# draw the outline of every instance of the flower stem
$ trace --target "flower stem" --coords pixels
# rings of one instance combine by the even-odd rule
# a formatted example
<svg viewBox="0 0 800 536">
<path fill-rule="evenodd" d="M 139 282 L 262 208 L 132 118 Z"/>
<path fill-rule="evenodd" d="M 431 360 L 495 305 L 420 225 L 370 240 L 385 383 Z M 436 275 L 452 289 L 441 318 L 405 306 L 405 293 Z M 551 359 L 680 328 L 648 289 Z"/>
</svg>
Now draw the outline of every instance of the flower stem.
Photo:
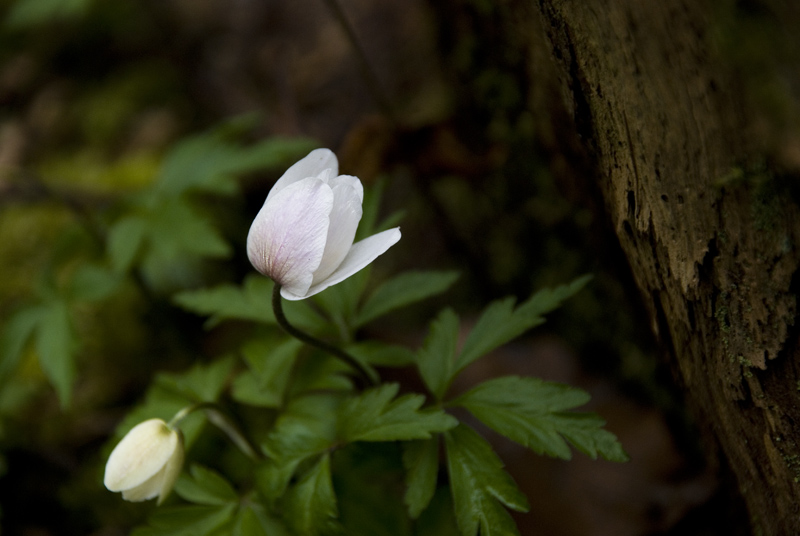
<svg viewBox="0 0 800 536">
<path fill-rule="evenodd" d="M 314 337 L 300 330 L 289 323 L 283 311 L 282 305 L 282 301 L 280 293 L 281 285 L 276 283 L 273 290 L 272 303 L 275 317 L 278 323 L 288 334 L 305 343 L 318 348 L 335 357 L 355 370 L 358 374 L 358 378 L 365 386 L 375 386 L 376 382 L 361 363 L 345 351 L 339 348 Z"/>
<path fill-rule="evenodd" d="M 264 458 L 260 451 L 256 449 L 233 422 L 233 421 L 222 412 L 217 404 L 209 402 L 203 402 L 191 405 L 184 408 L 177 412 L 167 424 L 170 428 L 175 428 L 183 419 L 196 410 L 203 410 L 208 420 L 222 430 L 237 447 L 247 456 L 253 460 L 257 461 Z"/>
</svg>

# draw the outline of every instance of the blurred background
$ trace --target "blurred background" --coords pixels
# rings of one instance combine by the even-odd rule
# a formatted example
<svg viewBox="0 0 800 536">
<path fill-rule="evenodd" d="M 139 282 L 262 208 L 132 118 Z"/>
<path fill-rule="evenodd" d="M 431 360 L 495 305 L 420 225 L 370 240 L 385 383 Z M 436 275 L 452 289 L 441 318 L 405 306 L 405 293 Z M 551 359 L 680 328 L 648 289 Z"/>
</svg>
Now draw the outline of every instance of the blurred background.
<svg viewBox="0 0 800 536">
<path fill-rule="evenodd" d="M 369 328 L 375 335 L 419 346 L 428 320 L 447 303 L 470 317 L 492 300 L 510 295 L 523 299 L 542 286 L 562 284 L 586 272 L 596 275 L 591 284 L 527 337 L 480 362 L 461 378 L 461 389 L 489 375 L 527 374 L 580 386 L 592 394 L 591 410 L 601 414 L 632 458 L 628 465 L 592 460 L 578 454 L 570 463 L 539 457 L 496 437 L 495 447 L 532 504 L 531 513 L 516 515 L 522 533 L 546 536 L 748 534 L 728 477 L 710 472 L 653 339 L 626 264 L 590 187 L 591 179 L 571 118 L 562 109 L 548 44 L 531 9 L 522 2 L 478 0 L 146 0 L 134 3 L 91 0 L 2 0 L 0 12 L 0 322 L 5 323 L 34 297 L 48 294 L 69 272 L 77 252 L 107 232 L 123 200 L 152 184 L 167 153 L 181 139 L 245 114 L 244 144 L 276 136 L 297 141 L 271 169 L 243 174 L 240 193 L 220 199 L 198 195 L 195 204 L 220 228 L 231 247 L 226 254 L 197 266 L 164 259 L 115 297 L 70 308 L 70 322 L 80 337 L 71 403 L 64 407 L 39 364 L 36 345 L 26 345 L 18 364 L 0 364 L 0 524 L 7 535 L 125 535 L 154 505 L 125 503 L 103 488 L 101 476 L 108 437 L 157 372 L 179 371 L 215 352 L 236 324 L 204 331 L 201 319 L 170 305 L 170 292 L 241 279 L 250 271 L 244 245 L 247 228 L 275 179 L 310 146 L 330 147 L 339 155 L 342 173 L 358 175 L 367 186 L 385 179 L 383 214 L 402 211 L 403 240 L 375 264 L 376 277 L 406 269 L 456 269 L 463 275 L 449 294 Z M 744 16 L 732 2 L 720 23 L 722 37 Z"/>
</svg>

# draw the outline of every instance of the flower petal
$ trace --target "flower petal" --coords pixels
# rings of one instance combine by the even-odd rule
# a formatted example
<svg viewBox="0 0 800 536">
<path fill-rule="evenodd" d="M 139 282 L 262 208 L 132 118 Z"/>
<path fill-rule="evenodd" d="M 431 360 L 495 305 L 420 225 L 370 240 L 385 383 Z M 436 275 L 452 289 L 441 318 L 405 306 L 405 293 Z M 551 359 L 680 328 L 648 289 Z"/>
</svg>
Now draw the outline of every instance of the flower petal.
<svg viewBox="0 0 800 536">
<path fill-rule="evenodd" d="M 334 195 L 329 185 L 317 178 L 306 178 L 287 186 L 266 202 L 256 217 L 250 229 L 247 240 L 248 257 L 255 268 L 295 294 L 304 294 L 312 283 L 314 271 L 319 267 L 325 247 L 330 220 L 329 215 L 333 207 Z"/>
<path fill-rule="evenodd" d="M 169 460 L 163 471 L 163 479 L 159 493 L 159 498 L 157 504 L 160 505 L 170 493 L 182 469 L 184 461 L 184 450 L 183 437 L 179 433 L 179 443 L 178 447 L 173 455 Z"/>
<path fill-rule="evenodd" d="M 159 495 L 163 486 L 164 476 L 164 467 L 160 471 L 144 482 L 132 488 L 122 490 L 122 495 L 123 499 L 133 502 L 137 502 L 149 500 Z"/>
<path fill-rule="evenodd" d="M 165 422 L 159 419 L 150 419 L 135 426 L 120 442 L 112 452 L 106 465 L 104 479 L 105 486 L 111 491 L 120 491 L 133 488 L 152 478 L 167 462 L 174 453 L 179 441 L 178 434 L 167 426 Z"/>
<path fill-rule="evenodd" d="M 371 236 L 354 244 L 338 268 L 326 279 L 314 285 L 303 295 L 282 292 L 282 296 L 289 300 L 297 300 L 306 298 L 318 293 L 335 284 L 340 282 L 361 270 L 386 251 L 402 237 L 399 228 L 393 228 Z"/>
<path fill-rule="evenodd" d="M 350 176 L 339 176 L 329 182 L 334 195 L 333 208 L 330 214 L 330 224 L 324 251 L 320 265 L 314 273 L 312 285 L 325 279 L 331 275 L 341 263 L 351 248 L 362 213 L 363 188 L 358 178 Z"/>
<path fill-rule="evenodd" d="M 281 177 L 275 184 L 269 193 L 265 202 L 269 200 L 280 191 L 289 185 L 306 178 L 316 177 L 325 170 L 331 170 L 330 176 L 335 177 L 338 173 L 338 161 L 334 153 L 328 149 L 317 149 L 312 151 L 305 157 L 291 166 Z"/>
</svg>

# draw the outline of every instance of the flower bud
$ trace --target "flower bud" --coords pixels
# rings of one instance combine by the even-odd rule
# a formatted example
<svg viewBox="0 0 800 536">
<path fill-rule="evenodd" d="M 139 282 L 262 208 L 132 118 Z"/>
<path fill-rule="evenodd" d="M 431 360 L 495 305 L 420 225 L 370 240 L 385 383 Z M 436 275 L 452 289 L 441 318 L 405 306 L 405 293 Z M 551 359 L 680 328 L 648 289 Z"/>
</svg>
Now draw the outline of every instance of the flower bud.
<svg viewBox="0 0 800 536">
<path fill-rule="evenodd" d="M 162 503 L 171 490 L 182 468 L 184 457 L 184 449 L 182 436 L 179 431 L 170 427 L 162 419 L 150 419 L 139 424 L 132 429 L 128 433 L 112 451 L 105 468 L 104 484 L 111 491 L 121 491 L 123 499 L 135 502 L 147 500 L 158 497 L 158 504 Z"/>
<path fill-rule="evenodd" d="M 273 187 L 251 226 L 247 239 L 248 257 L 255 268 L 281 285 L 281 295 L 288 300 L 304 299 L 342 281 L 365 267 L 399 240 L 401 235 L 399 228 L 389 229 L 353 244 L 357 227 L 362 215 L 363 188 L 359 178 L 338 174 L 338 161 L 329 149 L 317 149 L 289 168 Z"/>
</svg>

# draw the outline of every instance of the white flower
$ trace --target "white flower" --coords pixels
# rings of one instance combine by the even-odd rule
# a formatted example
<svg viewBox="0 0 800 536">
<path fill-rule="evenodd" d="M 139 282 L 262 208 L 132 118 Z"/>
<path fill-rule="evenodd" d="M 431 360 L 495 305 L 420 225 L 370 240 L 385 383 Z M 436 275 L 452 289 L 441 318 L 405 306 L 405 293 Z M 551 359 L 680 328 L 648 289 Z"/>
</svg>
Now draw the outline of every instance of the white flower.
<svg viewBox="0 0 800 536">
<path fill-rule="evenodd" d="M 248 257 L 255 268 L 281 285 L 281 295 L 288 300 L 304 299 L 342 281 L 365 267 L 399 240 L 401 235 L 399 228 L 389 229 L 353 244 L 357 227 L 362 215 L 363 188 L 359 178 L 338 174 L 338 161 L 329 149 L 317 149 L 289 168 L 274 186 L 252 224 L 247 239 Z"/>
<path fill-rule="evenodd" d="M 180 432 L 170 427 L 161 419 L 150 419 L 139 424 L 129 431 L 111 453 L 105 469 L 104 484 L 111 491 L 121 491 L 123 499 L 135 502 L 147 500 L 158 497 L 158 504 L 162 503 L 171 490 L 182 468 L 184 457 L 183 441 Z"/>
</svg>

